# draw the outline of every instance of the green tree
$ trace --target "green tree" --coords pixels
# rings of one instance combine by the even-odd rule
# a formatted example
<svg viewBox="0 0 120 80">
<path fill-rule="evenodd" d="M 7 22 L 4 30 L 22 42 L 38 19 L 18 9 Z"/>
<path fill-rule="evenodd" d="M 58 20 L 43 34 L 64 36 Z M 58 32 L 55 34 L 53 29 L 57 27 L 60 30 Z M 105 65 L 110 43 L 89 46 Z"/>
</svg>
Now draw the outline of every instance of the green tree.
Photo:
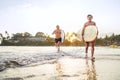
<svg viewBox="0 0 120 80">
<path fill-rule="evenodd" d="M 26 32 L 22 35 L 25 37 L 30 37 L 32 35 L 28 32 Z"/>
<path fill-rule="evenodd" d="M 46 39 L 47 43 L 48 46 L 54 45 L 54 38 L 53 38 L 49 36 L 48 35 Z"/>
<path fill-rule="evenodd" d="M 15 39 L 22 38 L 22 36 L 23 38 L 22 33 L 15 33 L 17 34 L 13 34 L 13 38 Z"/>
<path fill-rule="evenodd" d="M 35 36 L 36 37 L 46 37 L 46 35 L 42 32 L 37 32 Z"/>
</svg>

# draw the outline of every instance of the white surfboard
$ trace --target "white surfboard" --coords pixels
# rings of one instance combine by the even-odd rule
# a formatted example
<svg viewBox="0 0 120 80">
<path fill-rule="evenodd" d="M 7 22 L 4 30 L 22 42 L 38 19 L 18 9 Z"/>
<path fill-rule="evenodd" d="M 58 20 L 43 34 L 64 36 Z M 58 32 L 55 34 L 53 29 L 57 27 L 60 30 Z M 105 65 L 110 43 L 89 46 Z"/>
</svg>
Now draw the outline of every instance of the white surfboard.
<svg viewBox="0 0 120 80">
<path fill-rule="evenodd" d="M 83 37 L 85 42 L 91 42 L 95 40 L 97 36 L 97 32 L 98 30 L 96 26 L 87 26 L 84 31 L 84 36 Z M 82 29 L 78 31 L 77 35 L 78 39 L 82 41 Z"/>
<path fill-rule="evenodd" d="M 61 42 L 63 43 L 65 39 L 65 33 L 62 29 L 61 31 Z"/>
<path fill-rule="evenodd" d="M 78 40 L 82 41 L 82 29 L 81 29 L 77 32 L 77 36 L 75 36 L 79 39 Z"/>
<path fill-rule="evenodd" d="M 0 45 L 1 45 L 3 41 L 3 38 L 0 34 Z"/>
</svg>

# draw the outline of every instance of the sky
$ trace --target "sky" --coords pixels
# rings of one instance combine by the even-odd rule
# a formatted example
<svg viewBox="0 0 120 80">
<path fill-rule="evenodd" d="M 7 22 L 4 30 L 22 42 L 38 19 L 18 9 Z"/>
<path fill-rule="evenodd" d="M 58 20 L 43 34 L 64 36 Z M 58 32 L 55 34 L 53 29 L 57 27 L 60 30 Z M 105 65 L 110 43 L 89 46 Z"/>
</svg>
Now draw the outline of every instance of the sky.
<svg viewBox="0 0 120 80">
<path fill-rule="evenodd" d="M 84 24 L 87 20 L 87 18 L 86 18 L 88 14 L 92 14 L 93 16 L 93 21 L 97 23 L 96 24 L 98 28 L 100 34 L 103 33 L 120 33 L 120 0 L 0 0 L 0 33 L 3 33 L 3 35 L 5 31 L 8 31 L 10 34 L 19 32 L 20 33 L 28 32 L 32 34 L 33 35 L 37 33 L 38 32 L 43 32 L 50 35 L 56 27 L 54 26 L 59 25 L 61 29 L 62 29 L 66 32 L 76 32 L 83 27 Z"/>
</svg>

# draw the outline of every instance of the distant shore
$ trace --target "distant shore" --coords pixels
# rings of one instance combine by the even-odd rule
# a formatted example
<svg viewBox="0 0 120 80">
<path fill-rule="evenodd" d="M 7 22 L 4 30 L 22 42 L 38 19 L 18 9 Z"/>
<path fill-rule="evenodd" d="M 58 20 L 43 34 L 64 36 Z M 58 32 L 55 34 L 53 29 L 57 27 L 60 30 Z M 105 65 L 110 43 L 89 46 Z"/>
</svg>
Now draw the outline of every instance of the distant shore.
<svg viewBox="0 0 120 80">
<path fill-rule="evenodd" d="M 49 36 L 49 35 L 46 34 L 42 32 L 37 32 L 35 36 L 32 36 L 30 33 L 26 32 L 24 33 L 18 33 L 14 34 L 11 38 L 9 35 L 6 37 L 1 36 L 0 39 L 1 42 L 0 42 L 2 46 L 50 46 L 54 45 L 54 38 Z M 107 35 L 103 38 L 100 37 L 96 39 L 95 44 L 97 46 L 109 46 L 113 45 L 120 46 L 120 34 L 114 34 L 114 33 L 110 36 Z M 78 39 L 77 38 L 75 35 L 76 34 L 75 32 L 71 33 L 67 32 L 69 33 L 66 33 L 65 39 L 63 43 L 60 45 L 65 46 L 84 46 L 85 44 L 85 42 L 81 41 Z"/>
</svg>

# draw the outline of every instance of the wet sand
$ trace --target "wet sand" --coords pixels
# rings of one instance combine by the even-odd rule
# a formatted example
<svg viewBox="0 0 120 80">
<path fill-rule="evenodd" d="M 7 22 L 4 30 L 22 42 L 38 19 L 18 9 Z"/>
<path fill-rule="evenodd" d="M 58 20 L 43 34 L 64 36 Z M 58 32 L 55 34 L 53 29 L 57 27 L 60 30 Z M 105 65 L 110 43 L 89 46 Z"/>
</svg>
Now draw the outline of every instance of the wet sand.
<svg viewBox="0 0 120 80">
<path fill-rule="evenodd" d="M 62 47 L 62 51 L 58 53 L 57 53 L 55 48 L 53 47 L 11 47 L 4 47 L 0 47 L 1 51 L 0 52 L 0 69 L 1 67 L 0 76 L 0 80 L 120 80 L 120 71 L 119 73 L 120 65 L 120 49 L 115 49 L 104 47 L 97 47 L 95 53 L 95 57 L 96 57 L 95 61 L 94 61 L 89 58 L 84 58 L 84 48 L 82 47 Z M 90 50 L 89 52 L 89 57 L 90 55 Z"/>
</svg>

